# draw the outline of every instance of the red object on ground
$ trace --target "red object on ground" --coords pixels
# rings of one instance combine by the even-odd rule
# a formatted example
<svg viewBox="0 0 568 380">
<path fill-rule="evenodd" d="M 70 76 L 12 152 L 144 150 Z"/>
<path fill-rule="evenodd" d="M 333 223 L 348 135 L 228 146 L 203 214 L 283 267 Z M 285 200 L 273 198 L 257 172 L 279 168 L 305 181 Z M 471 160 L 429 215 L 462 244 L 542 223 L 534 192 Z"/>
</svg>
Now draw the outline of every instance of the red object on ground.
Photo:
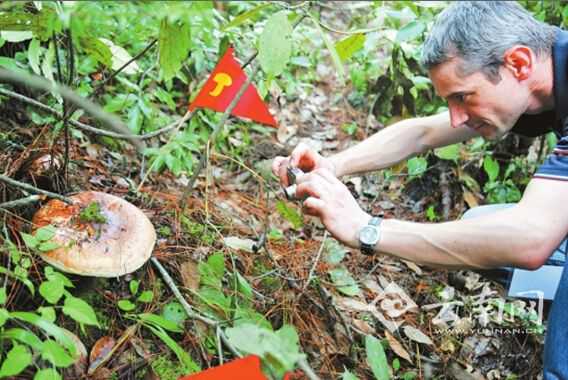
<svg viewBox="0 0 568 380">
<path fill-rule="evenodd" d="M 192 112 L 196 107 L 207 108 L 220 112 L 224 112 L 236 95 L 240 88 L 247 78 L 245 73 L 233 56 L 234 49 L 230 46 L 213 71 L 194 101 L 190 104 L 189 108 Z M 254 86 L 250 84 L 236 106 L 232 111 L 232 115 L 247 118 L 260 123 L 277 127 L 276 121 L 270 113 L 267 106 L 260 97 Z"/>
<path fill-rule="evenodd" d="M 261 363 L 259 357 L 251 355 L 241 359 L 238 359 L 218 367 L 211 368 L 196 374 L 186 376 L 177 380 L 268 380 L 261 370 Z"/>
</svg>

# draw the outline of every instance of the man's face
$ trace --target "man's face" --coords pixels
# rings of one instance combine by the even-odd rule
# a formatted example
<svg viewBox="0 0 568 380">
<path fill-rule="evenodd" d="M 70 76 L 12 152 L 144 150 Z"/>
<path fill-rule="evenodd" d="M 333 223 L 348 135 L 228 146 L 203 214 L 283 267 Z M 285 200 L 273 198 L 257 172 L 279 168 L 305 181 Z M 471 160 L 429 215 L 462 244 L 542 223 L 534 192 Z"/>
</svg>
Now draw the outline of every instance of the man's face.
<svg viewBox="0 0 568 380">
<path fill-rule="evenodd" d="M 479 71 L 464 77 L 459 75 L 457 70 L 463 61 L 459 58 L 455 58 L 436 66 L 430 70 L 430 76 L 437 93 L 447 100 L 449 109 L 452 127 L 457 128 L 467 127 L 475 130 L 484 137 L 490 139 L 499 138 L 511 129 L 521 115 L 528 109 L 529 94 L 527 86 L 513 76 L 510 71 L 502 67 L 500 69 L 501 80 L 497 83 L 491 82 L 483 73 Z"/>
</svg>

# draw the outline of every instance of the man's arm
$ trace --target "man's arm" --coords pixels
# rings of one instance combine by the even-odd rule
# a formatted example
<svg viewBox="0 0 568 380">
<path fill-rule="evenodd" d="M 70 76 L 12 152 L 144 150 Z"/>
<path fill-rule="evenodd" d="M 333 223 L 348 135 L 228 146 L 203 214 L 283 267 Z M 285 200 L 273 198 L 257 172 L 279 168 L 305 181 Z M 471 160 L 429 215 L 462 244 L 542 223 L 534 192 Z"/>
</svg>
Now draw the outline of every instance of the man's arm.
<svg viewBox="0 0 568 380">
<path fill-rule="evenodd" d="M 391 125 L 356 145 L 329 158 L 333 164 L 337 177 L 350 174 L 362 173 L 389 167 L 407 159 L 431 149 L 467 140 L 479 134 L 465 127 L 454 128 L 450 127 L 450 119 L 448 111 L 439 114 L 426 117 L 403 120 Z"/>
<path fill-rule="evenodd" d="M 509 265 L 530 269 L 536 269 L 542 265 L 566 235 L 568 228 L 568 182 L 543 179 L 533 179 L 529 184 L 521 201 L 516 206 L 487 215 L 465 220 L 436 224 L 424 224 L 384 219 L 382 226 L 382 236 L 378 246 L 379 251 L 406 259 L 435 266 L 456 267 L 495 267 Z"/>
<path fill-rule="evenodd" d="M 531 269 L 535 269 L 541 266 L 565 236 L 568 230 L 568 181 L 558 181 L 547 179 L 532 179 L 520 203 L 515 206 L 486 216 L 444 223 L 432 224 L 408 222 L 386 218 L 381 225 L 382 234 L 377 246 L 379 252 L 436 267 L 487 268 L 509 265 Z M 337 238 L 351 247 L 358 248 L 358 234 L 362 227 L 368 223 L 370 216 L 362 211 L 346 187 L 328 171 L 322 169 L 300 177 L 297 195 L 310 195 L 303 203 L 308 213 L 319 217 L 328 230 Z"/>
</svg>

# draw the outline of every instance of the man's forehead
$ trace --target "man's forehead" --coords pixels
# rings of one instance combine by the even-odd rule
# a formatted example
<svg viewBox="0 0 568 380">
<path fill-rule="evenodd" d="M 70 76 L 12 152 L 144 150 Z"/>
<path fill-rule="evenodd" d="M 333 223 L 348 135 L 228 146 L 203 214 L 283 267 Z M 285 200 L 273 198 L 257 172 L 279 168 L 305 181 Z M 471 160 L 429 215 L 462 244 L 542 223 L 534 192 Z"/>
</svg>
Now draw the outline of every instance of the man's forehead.
<svg viewBox="0 0 568 380">
<path fill-rule="evenodd" d="M 465 91 L 471 89 L 472 85 L 471 76 L 463 77 L 458 74 L 458 65 L 461 63 L 459 58 L 453 58 L 430 69 L 429 74 L 437 94 L 440 96 L 445 98 L 451 94 Z"/>
</svg>

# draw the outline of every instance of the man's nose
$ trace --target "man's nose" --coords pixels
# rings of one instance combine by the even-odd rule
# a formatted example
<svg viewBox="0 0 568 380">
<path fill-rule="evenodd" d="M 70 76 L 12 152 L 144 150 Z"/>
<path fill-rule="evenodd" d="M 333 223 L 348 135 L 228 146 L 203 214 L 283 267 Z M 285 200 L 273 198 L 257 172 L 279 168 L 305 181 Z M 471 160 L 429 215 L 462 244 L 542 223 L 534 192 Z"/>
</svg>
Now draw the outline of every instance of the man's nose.
<svg viewBox="0 0 568 380">
<path fill-rule="evenodd" d="M 469 117 L 466 112 L 464 108 L 456 105 L 449 105 L 449 106 L 451 125 L 454 128 L 458 128 L 456 127 L 462 126 L 468 121 Z"/>
</svg>

